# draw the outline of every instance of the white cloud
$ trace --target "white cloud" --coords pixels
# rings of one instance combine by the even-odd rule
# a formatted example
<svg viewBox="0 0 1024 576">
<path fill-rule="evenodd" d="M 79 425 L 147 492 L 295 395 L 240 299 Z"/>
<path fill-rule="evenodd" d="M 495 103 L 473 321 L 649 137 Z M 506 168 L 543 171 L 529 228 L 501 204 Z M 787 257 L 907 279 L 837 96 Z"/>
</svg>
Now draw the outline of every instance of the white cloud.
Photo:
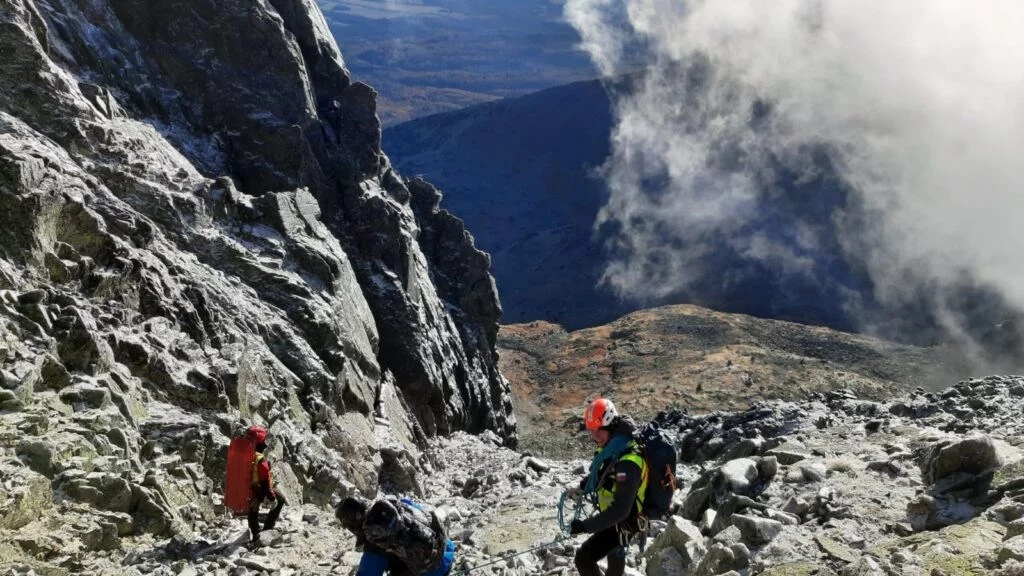
<svg viewBox="0 0 1024 576">
<path fill-rule="evenodd" d="M 803 155 L 811 147 L 826 148 L 861 215 L 857 226 L 838 208 L 833 217 L 842 247 L 865 263 L 880 299 L 890 303 L 920 292 L 920 283 L 910 286 L 906 270 L 938 291 L 962 281 L 965 271 L 979 282 L 994 285 L 1014 304 L 1024 308 L 1024 260 L 1018 231 L 1024 212 L 1024 39 L 1024 3 L 1019 0 L 694 0 L 567 0 L 565 11 L 601 71 L 610 76 L 623 72 L 635 61 L 631 48 L 644 45 L 651 67 L 636 89 L 617 103 L 618 120 L 605 173 L 612 195 L 598 223 L 619 225 L 618 258 L 609 265 L 605 279 L 624 295 L 645 298 L 668 294 L 708 272 L 700 267 L 711 234 L 737 244 L 744 254 L 777 262 L 789 251 L 762 236 L 752 243 L 747 226 L 755 222 L 769 164 L 775 161 L 797 171 L 815 169 Z M 708 62 L 702 90 L 692 89 L 693 62 Z M 764 125 L 750 120 L 762 101 L 771 108 Z M 806 269 L 806 255 L 792 254 L 784 266 Z M 815 230 L 801 229 L 798 242 L 817 243 Z"/>
</svg>

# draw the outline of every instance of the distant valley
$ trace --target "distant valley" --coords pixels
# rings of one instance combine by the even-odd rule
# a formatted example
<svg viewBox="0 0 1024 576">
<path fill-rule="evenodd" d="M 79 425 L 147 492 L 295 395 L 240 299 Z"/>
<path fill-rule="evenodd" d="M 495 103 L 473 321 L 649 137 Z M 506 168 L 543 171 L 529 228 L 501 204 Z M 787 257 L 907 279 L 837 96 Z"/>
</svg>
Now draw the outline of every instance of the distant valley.
<svg viewBox="0 0 1024 576">
<path fill-rule="evenodd" d="M 498 284 L 504 310 L 503 323 L 543 319 L 573 327 L 604 323 L 629 310 L 609 291 L 597 287 L 604 260 L 600 243 L 593 236 L 593 222 L 604 199 L 603 184 L 594 172 L 608 154 L 612 112 L 605 89 L 599 81 L 587 81 L 413 121 L 384 131 L 384 141 L 391 159 L 404 174 L 423 174 L 439 184 L 444 194 L 442 206 L 464 220 L 480 246 L 493 256 L 492 272 Z"/>
<path fill-rule="evenodd" d="M 956 291 L 942 296 L 919 283 L 899 306 L 881 304 L 864 262 L 843 244 L 835 215 L 842 214 L 846 234 L 878 218 L 865 210 L 838 175 L 827 147 L 803 149 L 799 160 L 812 168 L 796 170 L 783 159 L 768 158 L 750 214 L 741 228 L 708 230 L 695 260 L 702 272 L 690 286 L 668 287 L 660 298 L 621 299 L 602 281 L 617 232 L 613 226 L 594 227 L 608 194 L 600 170 L 609 155 L 614 123 L 613 95 L 628 91 L 643 77 L 638 74 L 612 82 L 584 81 L 411 121 L 384 130 L 383 142 L 394 164 L 404 174 L 423 174 L 445 193 L 441 206 L 465 221 L 479 246 L 492 255 L 492 270 L 503 302 L 503 324 L 543 320 L 572 330 L 604 324 L 635 310 L 667 304 L 690 303 L 721 311 L 819 325 L 851 332 L 865 331 L 906 343 L 930 345 L 967 337 L 985 349 L 987 368 L 1013 370 L 1024 364 L 1019 354 L 1023 323 L 997 292 L 966 280 Z M 724 146 L 713 161 L 725 166 L 742 160 L 733 147 Z M 684 70 L 695 92 L 703 89 L 692 70 Z M 660 182 L 652 180 L 646 193 L 656 195 Z M 700 115 L 697 105 L 680 113 Z M 959 327 L 950 332 L 950 319 Z"/>
<path fill-rule="evenodd" d="M 831 207 L 844 201 L 843 191 L 825 175 L 795 184 L 785 181 L 785 173 L 771 187 L 789 187 L 789 194 L 769 194 L 763 201 L 760 229 L 742 232 L 748 235 L 765 234 L 788 238 L 796 221 L 823 230 L 817 251 L 807 255 L 812 267 L 811 274 L 769 268 L 764 262 L 747 256 L 723 239 L 714 252 L 704 255 L 717 271 L 690 288 L 653 301 L 623 301 L 600 282 L 608 256 L 606 244 L 614 230 L 595 230 L 594 226 L 607 191 L 598 171 L 609 153 L 609 142 L 614 121 L 610 91 L 628 90 L 630 78 L 611 85 L 594 80 L 557 87 L 518 98 L 492 102 L 404 123 L 384 131 L 384 142 L 392 160 L 402 173 L 423 175 L 439 185 L 445 195 L 442 206 L 464 220 L 480 246 L 493 256 L 493 269 L 504 307 L 504 324 L 542 319 L 574 329 L 606 323 L 628 312 L 652 305 L 689 302 L 720 310 L 855 329 L 855 322 L 846 308 L 850 294 L 868 290 L 853 264 L 843 260 L 835 239 L 829 237 Z"/>
<path fill-rule="evenodd" d="M 540 89 L 597 76 L 588 56 L 576 49 L 579 39 L 575 30 L 562 19 L 562 2 L 557 0 L 390 0 L 383 2 L 368 0 L 320 0 L 319 4 L 355 79 L 371 85 L 379 93 L 378 110 L 384 127 L 429 114 L 450 111 L 474 104 L 529 93 Z"/>
</svg>

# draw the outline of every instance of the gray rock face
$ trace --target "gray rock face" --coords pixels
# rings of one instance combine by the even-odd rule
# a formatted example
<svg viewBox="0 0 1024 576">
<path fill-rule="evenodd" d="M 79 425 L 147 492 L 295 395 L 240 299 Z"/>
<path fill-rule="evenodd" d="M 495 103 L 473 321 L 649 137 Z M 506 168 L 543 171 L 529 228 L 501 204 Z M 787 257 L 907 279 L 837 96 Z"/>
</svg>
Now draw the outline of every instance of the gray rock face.
<svg viewBox="0 0 1024 576">
<path fill-rule="evenodd" d="M 679 514 L 684 518 L 697 522 L 702 515 L 709 518 L 707 529 L 713 535 L 732 525 L 732 515 L 748 508 L 764 508 L 764 505 L 753 500 L 770 486 L 778 469 L 778 464 L 774 456 L 736 459 L 702 473 L 693 483 L 679 508 Z M 711 516 L 706 516 L 709 510 L 714 512 Z"/>
<path fill-rule="evenodd" d="M 37 22 L 70 51 L 66 58 L 48 58 L 40 53 L 24 55 L 65 71 L 67 78 L 46 79 L 38 98 L 5 98 L 11 113 L 51 138 L 60 126 L 82 115 L 67 108 L 87 111 L 84 117 L 94 124 L 112 123 L 113 118 L 142 118 L 157 123 L 166 149 L 168 141 L 193 178 L 177 187 L 194 194 L 201 185 L 193 167 L 206 176 L 229 176 L 246 195 L 306 187 L 320 203 L 330 234 L 338 237 L 361 289 L 353 291 L 370 304 L 381 345 L 377 350 L 380 367 L 397 375 L 398 386 L 415 400 L 410 405 L 420 413 L 428 432 L 488 426 L 513 441 L 514 423 L 508 405 L 507 385 L 497 372 L 492 337 L 476 337 L 496 330 L 500 306 L 487 270 L 489 258 L 475 249 L 466 233 L 444 235 L 444 239 L 421 251 L 417 238 L 422 224 L 410 206 L 402 180 L 391 171 L 380 149 L 375 96 L 371 88 L 351 82 L 333 40 L 312 2 L 282 1 L 255 8 L 245 3 L 210 3 L 196 9 L 194 2 L 170 2 L 157 5 L 119 0 L 100 7 L 71 1 L 48 5 L 46 12 L 52 15 Z M 116 194 L 132 185 L 105 166 L 105 183 Z M 302 251 L 292 257 L 315 269 L 324 265 Z M 57 143 L 66 146 L 77 130 L 60 127 Z M 102 150 L 82 133 L 74 144 L 82 149 Z M 427 228 L 455 219 L 424 213 Z M 115 131 L 102 138 L 108 149 L 119 145 Z M 435 370 L 415 369 L 418 363 L 441 364 Z M 180 165 L 163 166 L 178 176 Z M 61 267 L 59 258 L 51 259 L 58 274 Z"/>
<path fill-rule="evenodd" d="M 218 515 L 225 446 L 243 424 L 257 423 L 270 427 L 275 475 L 291 502 L 325 505 L 351 488 L 373 491 L 383 479 L 417 492 L 426 437 L 457 430 L 492 431 L 508 446 L 516 441 L 508 384 L 498 372 L 494 343 L 500 307 L 486 256 L 458 221 L 440 208 L 429 184 L 399 178 L 382 152 L 373 90 L 352 80 L 316 5 L 309 0 L 272 0 L 268 3 L 116 0 L 14 0 L 0 5 L 0 348 L 0 474 L 5 486 L 0 530 L 44 531 L 59 513 L 90 519 L 66 524 L 81 550 L 111 550 L 125 534 L 183 534 Z M 46 558 L 49 550 L 78 549 L 58 539 L 39 538 L 26 555 Z"/>
</svg>

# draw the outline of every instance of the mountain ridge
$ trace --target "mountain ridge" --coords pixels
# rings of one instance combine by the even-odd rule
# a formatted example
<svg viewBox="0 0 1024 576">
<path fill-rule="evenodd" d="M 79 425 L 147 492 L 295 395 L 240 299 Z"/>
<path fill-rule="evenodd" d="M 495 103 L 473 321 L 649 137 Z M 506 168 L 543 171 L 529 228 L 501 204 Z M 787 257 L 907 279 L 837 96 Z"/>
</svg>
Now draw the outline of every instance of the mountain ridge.
<svg viewBox="0 0 1024 576">
<path fill-rule="evenodd" d="M 480 247 L 492 254 L 492 269 L 501 290 L 504 309 L 504 324 L 544 318 L 578 327 L 606 322 L 627 311 L 610 289 L 599 287 L 605 250 L 593 231 L 594 219 L 604 199 L 603 184 L 595 172 L 609 152 L 608 133 L 613 118 L 604 83 L 594 80 L 553 88 L 523 97 L 473 106 L 457 112 L 433 115 L 384 130 L 383 137 L 399 168 L 411 174 L 421 174 L 441 184 L 444 207 L 467 223 Z"/>
<path fill-rule="evenodd" d="M 586 54 L 578 48 L 579 35 L 563 17 L 562 3 L 545 0 L 523 0 L 513 3 L 496 0 L 466 2 L 462 0 L 390 1 L 385 3 L 356 0 L 321 0 L 319 4 L 346 57 L 350 69 L 357 78 L 374 86 L 380 94 L 379 113 L 385 126 L 439 111 L 451 111 L 473 104 L 526 93 L 575 79 L 582 79 L 595 74 L 593 66 Z"/>
<path fill-rule="evenodd" d="M 559 455 L 582 456 L 576 432 L 580 422 L 577 407 L 598 395 L 611 396 L 624 412 L 644 421 L 673 406 L 695 415 L 719 411 L 741 411 L 770 400 L 799 401 L 814 393 L 846 389 L 863 398 L 881 402 L 920 387 L 931 390 L 945 384 L 951 376 L 972 374 L 975 368 L 970 358 L 949 346 L 922 348 L 817 326 L 715 311 L 692 305 L 671 305 L 635 311 L 606 325 L 569 332 L 560 326 L 540 321 L 502 327 L 499 335 L 500 367 L 512 385 L 524 449 Z"/>
</svg>

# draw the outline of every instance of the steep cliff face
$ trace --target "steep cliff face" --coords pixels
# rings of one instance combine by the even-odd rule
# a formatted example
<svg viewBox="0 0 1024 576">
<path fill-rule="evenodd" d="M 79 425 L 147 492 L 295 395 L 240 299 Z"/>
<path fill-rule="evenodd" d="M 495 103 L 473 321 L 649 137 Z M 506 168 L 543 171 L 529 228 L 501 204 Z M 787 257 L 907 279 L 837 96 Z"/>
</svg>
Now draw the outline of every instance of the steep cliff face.
<svg viewBox="0 0 1024 576">
<path fill-rule="evenodd" d="M 269 425 L 281 480 L 295 499 L 324 504 L 348 487 L 375 489 L 381 469 L 413 476 L 424 434 L 491 429 L 514 445 L 515 427 L 507 384 L 497 370 L 494 346 L 500 307 L 484 255 L 458 221 L 433 205 L 412 204 L 430 185 L 404 182 L 381 151 L 373 90 L 352 80 L 315 4 L 305 1 L 0 0 L 0 350 L 0 474 L 11 495 L 0 529 L 17 530 L 53 514 L 90 513 L 78 537 L 82 550 L 116 546 L 117 535 L 179 532 L 216 511 L 225 443 L 244 421 Z"/>
</svg>

